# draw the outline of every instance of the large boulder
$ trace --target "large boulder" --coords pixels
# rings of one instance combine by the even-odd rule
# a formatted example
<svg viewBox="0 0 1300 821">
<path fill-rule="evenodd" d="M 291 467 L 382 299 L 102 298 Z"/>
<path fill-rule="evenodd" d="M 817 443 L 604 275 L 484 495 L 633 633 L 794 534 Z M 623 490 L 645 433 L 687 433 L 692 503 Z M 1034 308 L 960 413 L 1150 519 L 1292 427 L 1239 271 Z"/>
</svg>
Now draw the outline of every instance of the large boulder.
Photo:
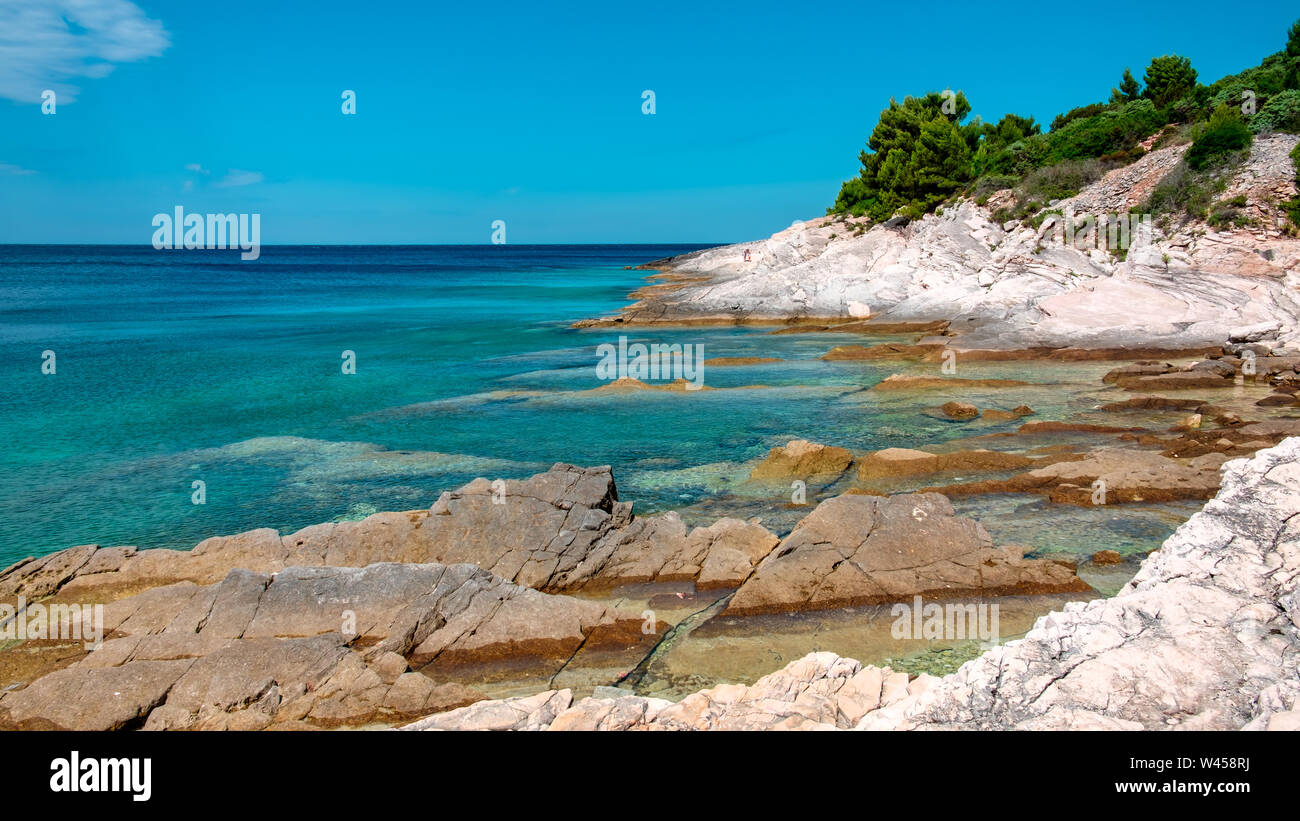
<svg viewBox="0 0 1300 821">
<path fill-rule="evenodd" d="M 930 493 L 882 497 L 847 494 L 823 502 L 797 525 L 732 597 L 725 612 L 734 615 L 798 611 L 905 600 L 917 594 L 933 596 L 1084 591 L 1091 589 L 1076 577 L 1072 565 L 1049 560 L 1028 560 L 1016 548 L 995 548 L 991 537 L 977 521 L 957 516 L 946 496 Z"/>
<path fill-rule="evenodd" d="M 836 477 L 848 469 L 853 459 L 852 453 L 847 449 L 819 444 L 797 438 L 783 446 L 771 448 L 767 457 L 754 468 L 750 475 L 751 479 L 780 479 L 805 478 L 817 476 Z"/>
</svg>

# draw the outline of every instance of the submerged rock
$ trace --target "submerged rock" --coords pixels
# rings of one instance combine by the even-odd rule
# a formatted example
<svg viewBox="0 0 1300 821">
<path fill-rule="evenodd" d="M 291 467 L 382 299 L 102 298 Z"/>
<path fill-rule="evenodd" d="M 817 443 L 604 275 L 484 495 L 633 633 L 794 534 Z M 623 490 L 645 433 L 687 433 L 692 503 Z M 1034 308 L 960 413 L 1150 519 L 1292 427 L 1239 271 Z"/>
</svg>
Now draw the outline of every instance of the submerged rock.
<svg viewBox="0 0 1300 821">
<path fill-rule="evenodd" d="M 899 374 L 895 373 L 873 386 L 871 390 L 883 391 L 944 389 L 967 388 L 1021 387 L 1031 384 L 1023 381 L 1004 379 L 973 379 L 953 377 L 928 377 Z"/>
<path fill-rule="evenodd" d="M 854 458 L 848 449 L 823 445 L 799 439 L 791 441 L 784 446 L 772 448 L 767 457 L 754 468 L 750 475 L 751 479 L 776 479 L 805 478 L 813 476 L 838 476 L 848 469 Z"/>
<path fill-rule="evenodd" d="M 902 448 L 889 448 L 867 454 L 858 460 L 857 477 L 861 480 L 914 476 L 949 471 L 979 472 L 1021 469 L 1035 464 L 1037 460 L 1015 453 L 987 450 L 967 450 L 936 454 L 918 450 Z"/>
<path fill-rule="evenodd" d="M 1028 415 L 1032 415 L 1036 412 L 1031 408 L 1025 405 L 1021 405 L 1009 411 L 998 409 L 987 409 L 982 412 L 982 417 L 987 421 L 1013 421 Z"/>
<path fill-rule="evenodd" d="M 944 415 L 951 419 L 962 421 L 974 419 L 980 416 L 980 412 L 978 408 L 971 404 L 957 401 L 950 401 L 943 404 L 940 408 Z"/>
</svg>

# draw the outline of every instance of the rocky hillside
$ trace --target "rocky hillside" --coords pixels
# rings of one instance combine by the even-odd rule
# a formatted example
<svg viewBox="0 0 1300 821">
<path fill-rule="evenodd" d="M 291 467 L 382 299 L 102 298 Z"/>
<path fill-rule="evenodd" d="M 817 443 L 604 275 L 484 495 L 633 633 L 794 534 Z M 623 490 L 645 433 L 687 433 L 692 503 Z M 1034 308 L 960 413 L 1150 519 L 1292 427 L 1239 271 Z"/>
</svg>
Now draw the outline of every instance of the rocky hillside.
<svg viewBox="0 0 1300 821">
<path fill-rule="evenodd" d="M 1288 155 L 1300 137 L 1277 134 L 1260 136 L 1219 197 L 1244 197 L 1241 226 L 1218 230 L 1199 220 L 1136 231 L 1126 252 L 1108 251 L 1104 230 L 1098 241 L 1064 242 L 1062 212 L 1082 217 L 1132 213 L 1179 162 L 1186 144 L 1153 150 L 1133 164 L 1114 170 L 1069 199 L 1053 203 L 1035 218 L 995 223 L 993 213 L 1011 192 L 997 192 L 981 207 L 968 199 L 909 224 L 897 219 L 871 227 L 846 217 L 823 217 L 799 223 L 764 240 L 710 249 L 649 264 L 665 274 L 620 316 L 591 324 L 710 322 L 872 321 L 886 323 L 948 320 L 962 347 L 993 348 L 1063 347 L 1182 348 L 1221 344 L 1243 326 L 1258 327 L 1281 347 L 1300 338 L 1300 240 L 1288 234 L 1281 203 L 1296 194 L 1295 171 Z"/>
</svg>

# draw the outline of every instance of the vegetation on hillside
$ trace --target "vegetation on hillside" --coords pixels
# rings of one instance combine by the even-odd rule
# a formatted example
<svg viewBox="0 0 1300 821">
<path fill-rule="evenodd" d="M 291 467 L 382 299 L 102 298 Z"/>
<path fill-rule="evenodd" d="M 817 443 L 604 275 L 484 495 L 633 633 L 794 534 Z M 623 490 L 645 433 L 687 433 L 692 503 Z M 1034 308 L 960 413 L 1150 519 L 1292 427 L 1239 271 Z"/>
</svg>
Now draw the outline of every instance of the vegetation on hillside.
<svg viewBox="0 0 1300 821">
<path fill-rule="evenodd" d="M 1141 84 L 1127 67 L 1107 101 L 1082 106 L 1055 117 L 1046 132 L 1031 118 L 1008 113 L 995 124 L 975 118 L 966 123 L 972 106 L 963 93 L 948 91 L 889 101 L 860 156 L 861 173 L 843 183 L 829 214 L 849 215 L 881 221 L 894 217 L 918 218 L 957 196 L 970 196 L 982 203 L 996 190 L 1015 189 L 1015 201 L 997 214 L 1002 218 L 1025 218 L 1074 193 L 1115 167 L 1133 162 L 1145 153 L 1142 143 L 1157 134 L 1153 149 L 1175 142 L 1192 142 L 1183 161 L 1156 189 L 1149 204 L 1157 213 L 1209 217 L 1219 182 L 1246 154 L 1255 134 L 1271 132 L 1300 133 L 1300 23 L 1290 28 L 1285 48 L 1246 70 L 1203 86 L 1188 58 L 1176 55 L 1156 56 L 1145 69 Z M 1231 222 L 1230 205 L 1213 212 Z M 1287 207 L 1300 217 L 1300 197 Z"/>
</svg>

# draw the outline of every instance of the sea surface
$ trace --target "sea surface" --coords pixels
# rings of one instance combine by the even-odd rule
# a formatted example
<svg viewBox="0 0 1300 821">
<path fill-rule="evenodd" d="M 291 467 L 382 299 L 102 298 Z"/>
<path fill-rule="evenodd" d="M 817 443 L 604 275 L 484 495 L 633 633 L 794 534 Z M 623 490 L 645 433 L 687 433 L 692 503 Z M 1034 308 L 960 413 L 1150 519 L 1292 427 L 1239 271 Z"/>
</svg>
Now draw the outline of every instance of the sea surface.
<svg viewBox="0 0 1300 821">
<path fill-rule="evenodd" d="M 857 450 L 918 446 L 1017 427 L 956 425 L 925 414 L 922 399 L 867 390 L 901 366 L 896 362 L 825 362 L 819 358 L 834 345 L 886 341 L 823 333 L 771 335 L 769 328 L 571 329 L 574 321 L 616 312 L 648 274 L 625 267 L 705 246 L 688 245 L 489 246 L 266 246 L 257 261 L 241 261 L 237 251 L 165 251 L 130 246 L 0 246 L 0 565 L 79 544 L 188 548 L 208 537 L 268 526 L 286 533 L 313 523 L 423 507 L 473 477 L 522 478 L 559 462 L 613 466 L 621 495 L 643 512 L 705 505 L 711 515 L 789 505 L 789 490 L 753 489 L 743 480 L 769 448 L 797 436 Z M 1088 552 L 1105 545 L 1129 553 L 1152 549 L 1197 506 L 1134 506 L 1097 512 L 1015 498 L 959 503 L 964 513 L 984 514 L 995 537 L 1045 550 Z M 782 360 L 764 365 L 705 368 L 706 392 L 599 391 L 597 345 L 617 342 L 621 332 L 633 342 L 693 343 L 708 357 L 763 356 Z M 963 375 L 1017 378 L 1042 383 L 1011 396 L 992 391 L 961 396 L 986 408 L 1031 404 L 1042 418 L 1064 418 L 1093 406 L 1104 364 L 1069 368 L 1020 362 L 986 364 Z M 355 355 L 355 373 L 344 373 L 345 351 Z M 204 504 L 194 504 L 199 481 Z"/>
</svg>

